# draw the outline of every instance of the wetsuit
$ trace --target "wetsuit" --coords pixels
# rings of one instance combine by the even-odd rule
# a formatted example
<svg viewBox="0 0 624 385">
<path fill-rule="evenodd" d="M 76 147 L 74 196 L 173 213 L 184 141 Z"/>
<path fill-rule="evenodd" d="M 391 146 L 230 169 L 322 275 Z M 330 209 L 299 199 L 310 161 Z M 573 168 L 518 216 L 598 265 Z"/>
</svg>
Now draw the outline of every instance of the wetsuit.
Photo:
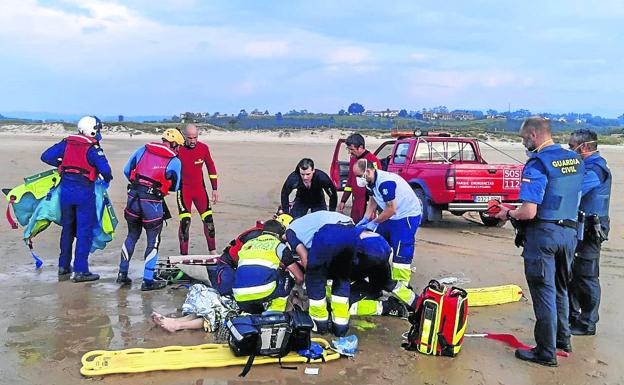
<svg viewBox="0 0 624 385">
<path fill-rule="evenodd" d="M 191 218 L 191 206 L 194 205 L 200 215 L 203 225 L 209 251 L 216 250 L 215 233 L 215 229 L 210 201 L 207 192 L 204 180 L 203 167 L 205 165 L 208 171 L 210 183 L 213 191 L 217 191 L 217 173 L 216 168 L 207 145 L 198 141 L 196 146 L 192 148 L 185 146 L 180 149 L 178 156 L 182 165 L 182 183 L 177 195 L 177 201 L 180 221 L 179 230 L 179 236 L 180 252 L 183 256 L 188 254 Z"/>
<path fill-rule="evenodd" d="M 61 221 L 62 229 L 60 241 L 59 271 L 70 271 L 74 238 L 76 238 L 75 254 L 73 271 L 77 273 L 89 273 L 88 262 L 88 255 L 91 248 L 93 237 L 93 227 L 97 222 L 94 181 L 99 173 L 107 184 L 112 180 L 111 170 L 103 151 L 100 147 L 98 142 L 83 135 L 72 135 L 47 149 L 41 156 L 41 160 L 48 164 L 59 168 L 62 178 L 60 183 L 61 193 Z"/>
<path fill-rule="evenodd" d="M 366 149 L 363 154 L 357 157 L 351 157 L 349 163 L 349 172 L 347 180 L 341 200 L 342 203 L 346 203 L 351 195 L 353 195 L 352 204 L 350 215 L 354 222 L 357 223 L 362 219 L 366 210 L 366 206 L 368 195 L 365 187 L 360 187 L 357 185 L 355 175 L 353 171 L 353 168 L 356 162 L 360 159 L 366 159 L 375 165 L 377 169 L 381 169 L 381 164 L 377 157 Z"/>
<path fill-rule="evenodd" d="M 330 200 L 329 207 L 329 211 L 335 211 L 337 204 L 337 193 L 333 182 L 329 176 L 323 171 L 316 169 L 313 175 L 310 188 L 305 186 L 298 170 L 291 173 L 287 178 L 281 190 L 281 206 L 284 213 L 289 214 L 295 218 L 298 218 L 304 215 L 309 211 L 314 212 L 322 210 L 327 210 L 327 205 L 325 199 L 324 194 L 328 195 Z M 289 195 L 295 189 L 297 190 L 295 200 L 292 209 L 289 208 Z"/>
<path fill-rule="evenodd" d="M 164 217 L 164 197 L 170 191 L 177 191 L 180 183 L 180 162 L 175 152 L 166 145 L 161 143 L 150 143 L 139 148 L 130 158 L 124 169 L 124 173 L 129 180 L 127 205 L 124 211 L 124 216 L 128 225 L 128 235 L 122 247 L 121 259 L 119 269 L 120 273 L 128 273 L 129 264 L 137 242 L 143 229 L 145 229 L 147 238 L 147 246 L 145 252 L 145 261 L 143 278 L 144 284 L 151 285 L 154 279 L 154 271 L 158 257 L 158 249 Z"/>
</svg>

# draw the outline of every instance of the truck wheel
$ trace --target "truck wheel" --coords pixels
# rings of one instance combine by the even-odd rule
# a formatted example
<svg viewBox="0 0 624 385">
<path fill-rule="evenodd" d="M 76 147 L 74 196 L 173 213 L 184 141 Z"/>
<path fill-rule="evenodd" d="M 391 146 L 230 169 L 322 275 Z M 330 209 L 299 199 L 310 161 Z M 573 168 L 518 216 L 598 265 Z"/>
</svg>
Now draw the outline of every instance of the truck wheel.
<svg viewBox="0 0 624 385">
<path fill-rule="evenodd" d="M 495 218 L 485 216 L 483 212 L 479 212 L 480 217 L 483 224 L 488 227 L 500 227 L 505 223 Z"/>
<path fill-rule="evenodd" d="M 420 188 L 414 188 L 414 192 L 422 203 L 422 216 L 421 225 L 424 226 L 430 225 L 440 220 L 441 218 L 441 210 L 433 205 L 432 205 L 425 192 Z"/>
</svg>

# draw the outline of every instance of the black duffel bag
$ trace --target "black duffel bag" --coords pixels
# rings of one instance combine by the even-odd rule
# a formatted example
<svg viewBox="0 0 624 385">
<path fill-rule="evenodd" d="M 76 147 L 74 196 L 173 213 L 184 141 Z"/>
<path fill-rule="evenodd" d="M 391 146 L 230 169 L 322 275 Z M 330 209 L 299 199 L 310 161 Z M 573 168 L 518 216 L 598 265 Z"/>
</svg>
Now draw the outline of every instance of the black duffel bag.
<svg viewBox="0 0 624 385">
<path fill-rule="evenodd" d="M 250 370 L 256 355 L 276 357 L 280 359 L 292 351 L 310 349 L 310 334 L 313 327 L 313 321 L 307 312 L 296 309 L 289 312 L 260 315 L 248 315 L 233 318 L 226 324 L 230 334 L 229 345 L 235 356 L 250 356 L 240 376 L 244 377 Z"/>
</svg>

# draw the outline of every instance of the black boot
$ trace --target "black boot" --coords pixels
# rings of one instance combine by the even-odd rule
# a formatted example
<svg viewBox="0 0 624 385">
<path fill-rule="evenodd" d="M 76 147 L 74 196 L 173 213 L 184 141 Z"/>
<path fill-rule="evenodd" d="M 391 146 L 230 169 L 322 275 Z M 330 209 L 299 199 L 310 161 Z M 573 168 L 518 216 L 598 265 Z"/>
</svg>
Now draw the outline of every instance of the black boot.
<svg viewBox="0 0 624 385">
<path fill-rule="evenodd" d="M 122 286 L 126 285 L 130 285 L 132 282 L 132 281 L 128 276 L 128 272 L 121 272 L 121 270 L 118 274 L 116 281 L 116 283 L 121 284 Z"/>
<path fill-rule="evenodd" d="M 388 300 L 384 301 L 382 305 L 383 306 L 382 315 L 394 316 L 400 318 L 407 319 L 409 314 L 407 306 L 395 298 L 391 296 Z"/>
<path fill-rule="evenodd" d="M 572 351 L 572 346 L 569 338 L 567 341 L 557 341 L 556 344 L 556 348 L 568 353 L 571 353 Z"/>
<path fill-rule="evenodd" d="M 94 281 L 99 279 L 100 277 L 98 274 L 89 272 L 85 273 L 81 273 L 75 272 L 72 278 L 71 279 L 74 283 L 85 282 Z"/>
<path fill-rule="evenodd" d="M 554 367 L 559 365 L 558 364 L 556 357 L 550 358 L 542 357 L 537 352 L 535 348 L 534 349 L 528 350 L 523 349 L 519 349 L 515 351 L 515 357 L 522 360 L 536 363 L 541 365 Z"/>
<path fill-rule="evenodd" d="M 143 280 L 141 287 L 142 292 L 143 291 L 147 291 L 158 290 L 166 287 L 167 286 L 167 282 L 166 281 L 156 280 Z"/>
<path fill-rule="evenodd" d="M 65 281 L 69 279 L 71 275 L 71 270 L 72 269 L 68 268 L 59 267 L 58 272 L 58 281 Z"/>
<path fill-rule="evenodd" d="M 577 324 L 577 326 L 573 326 L 571 329 L 571 334 L 575 336 L 589 336 L 594 335 L 596 334 L 596 330 L 595 326 L 593 327 L 586 327 Z"/>
</svg>

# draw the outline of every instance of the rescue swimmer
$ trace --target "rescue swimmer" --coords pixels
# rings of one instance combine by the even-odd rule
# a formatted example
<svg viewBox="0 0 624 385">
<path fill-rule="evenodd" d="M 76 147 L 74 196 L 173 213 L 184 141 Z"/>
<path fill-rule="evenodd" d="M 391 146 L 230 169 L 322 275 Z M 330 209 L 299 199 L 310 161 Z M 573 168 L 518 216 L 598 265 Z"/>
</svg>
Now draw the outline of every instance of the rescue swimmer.
<svg viewBox="0 0 624 385">
<path fill-rule="evenodd" d="M 143 228 L 146 232 L 147 242 L 145 253 L 144 271 L 141 290 L 146 291 L 160 289 L 166 287 L 166 281 L 154 280 L 154 272 L 158 257 L 158 249 L 163 221 L 169 217 L 164 198 L 168 193 L 177 191 L 180 185 L 181 171 L 181 164 L 177 156 L 177 149 L 184 144 L 184 138 L 179 130 L 170 127 L 161 135 L 162 143 L 155 142 L 149 143 L 141 147 L 131 156 L 124 169 L 124 173 L 129 181 L 127 205 L 124 211 L 124 216 L 128 225 L 128 235 L 122 247 L 117 283 L 124 285 L 131 285 L 131 280 L 128 276 L 129 264 Z"/>
</svg>

